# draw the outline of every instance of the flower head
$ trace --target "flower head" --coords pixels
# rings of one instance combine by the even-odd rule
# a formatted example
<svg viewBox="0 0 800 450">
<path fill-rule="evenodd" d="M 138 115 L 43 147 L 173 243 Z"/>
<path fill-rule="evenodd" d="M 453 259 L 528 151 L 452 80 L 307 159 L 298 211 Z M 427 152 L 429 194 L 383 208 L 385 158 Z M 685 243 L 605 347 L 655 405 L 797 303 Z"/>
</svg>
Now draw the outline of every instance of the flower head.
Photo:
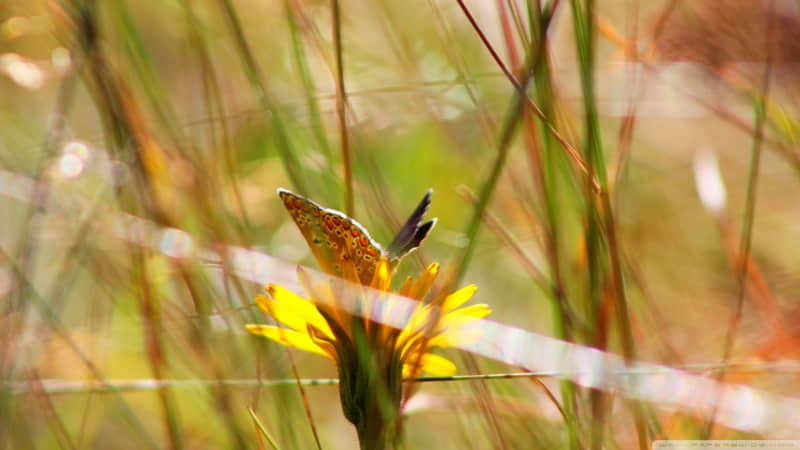
<svg viewBox="0 0 800 450">
<path fill-rule="evenodd" d="M 424 372 L 436 376 L 448 376 L 455 373 L 456 366 L 444 357 L 431 353 L 432 348 L 452 346 L 478 337 L 473 329 L 466 329 L 465 325 L 488 315 L 491 311 L 485 303 L 462 307 L 474 294 L 476 286 L 469 285 L 433 302 L 423 303 L 439 271 L 439 263 L 432 263 L 417 280 L 407 278 L 396 294 L 420 301 L 401 330 L 370 319 L 391 316 L 394 304 L 390 295 L 391 275 L 388 259 L 380 258 L 373 277 L 367 288 L 358 284 L 358 274 L 345 263 L 344 279 L 315 281 L 304 270 L 299 270 L 299 277 L 309 298 L 303 298 L 278 285 L 272 284 L 265 287 L 267 295 L 258 295 L 255 299 L 256 304 L 283 326 L 247 324 L 247 330 L 285 345 L 318 354 L 333 360 L 338 367 L 340 396 L 345 415 L 359 430 L 359 436 L 375 423 L 376 415 L 390 420 L 378 421 L 385 424 L 394 421 L 399 412 L 402 395 L 402 379 L 416 376 Z"/>
</svg>

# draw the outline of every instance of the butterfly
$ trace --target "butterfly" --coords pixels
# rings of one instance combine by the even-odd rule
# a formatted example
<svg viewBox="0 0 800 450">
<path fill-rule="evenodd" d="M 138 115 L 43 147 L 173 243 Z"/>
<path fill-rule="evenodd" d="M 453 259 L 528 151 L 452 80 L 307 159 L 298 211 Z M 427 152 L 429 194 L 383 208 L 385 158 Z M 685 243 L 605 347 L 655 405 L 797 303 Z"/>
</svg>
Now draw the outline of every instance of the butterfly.
<svg viewBox="0 0 800 450">
<path fill-rule="evenodd" d="M 437 218 L 421 223 L 431 201 L 432 189 L 429 189 L 389 246 L 384 250 L 369 234 L 363 225 L 339 211 L 326 208 L 307 198 L 279 187 L 277 192 L 323 270 L 327 273 L 343 277 L 343 263 L 351 260 L 361 283 L 370 283 L 380 259 L 386 257 L 391 271 L 395 268 L 402 258 L 418 247 L 435 225 Z"/>
</svg>

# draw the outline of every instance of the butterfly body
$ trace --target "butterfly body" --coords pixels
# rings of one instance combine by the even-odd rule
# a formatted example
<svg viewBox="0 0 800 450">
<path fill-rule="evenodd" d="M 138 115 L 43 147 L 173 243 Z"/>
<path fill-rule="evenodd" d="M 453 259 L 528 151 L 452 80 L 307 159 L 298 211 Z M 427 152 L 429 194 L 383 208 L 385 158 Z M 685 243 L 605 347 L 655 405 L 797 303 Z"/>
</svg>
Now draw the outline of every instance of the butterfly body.
<svg viewBox="0 0 800 450">
<path fill-rule="evenodd" d="M 435 223 L 435 219 L 424 224 L 420 224 L 430 202 L 431 191 L 428 192 L 387 250 L 383 249 L 369 234 L 365 227 L 355 220 L 336 210 L 326 208 L 307 198 L 279 188 L 278 193 L 290 215 L 300 230 L 315 257 L 324 271 L 342 277 L 344 264 L 353 264 L 361 283 L 370 283 L 380 258 L 389 259 L 390 267 L 394 268 L 401 258 L 416 248 L 427 235 Z"/>
</svg>

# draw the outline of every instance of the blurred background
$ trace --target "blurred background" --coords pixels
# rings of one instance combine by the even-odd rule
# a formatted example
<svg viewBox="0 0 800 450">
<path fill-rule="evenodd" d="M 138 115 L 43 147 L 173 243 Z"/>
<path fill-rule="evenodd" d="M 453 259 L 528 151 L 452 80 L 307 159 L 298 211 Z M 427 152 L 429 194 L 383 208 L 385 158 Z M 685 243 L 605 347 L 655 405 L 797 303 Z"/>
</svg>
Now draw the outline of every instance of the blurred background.
<svg viewBox="0 0 800 450">
<path fill-rule="evenodd" d="M 0 429 L 0 448 L 269 448 L 253 420 L 255 414 L 280 448 L 311 448 L 342 449 L 356 447 L 356 434 L 341 414 L 336 385 L 304 387 L 312 418 L 308 419 L 292 368 L 303 378 L 335 378 L 334 364 L 315 355 L 294 352 L 246 333 L 242 324 L 269 321 L 251 302 L 262 287 L 231 274 L 227 246 L 253 248 L 294 265 L 318 266 L 274 190 L 281 186 L 353 216 L 386 246 L 427 189 L 435 189 L 428 216 L 439 220 L 425 244 L 402 264 L 396 282 L 438 260 L 444 267 L 436 288 L 444 291 L 473 282 L 480 288 L 472 301 L 490 304 L 496 321 L 635 359 L 678 367 L 690 364 L 723 363 L 700 374 L 786 396 L 798 396 L 797 372 L 769 364 L 798 360 L 800 268 L 799 148 L 800 6 L 791 0 L 612 1 L 506 0 L 390 0 L 22 1 L 0 1 Z M 663 411 L 551 378 L 421 383 L 404 427 L 406 448 L 647 448 L 653 439 L 755 439 L 771 437 L 728 428 L 683 411 Z M 517 368 L 447 350 L 462 374 L 518 372 Z M 283 380 L 283 384 L 259 386 L 234 381 Z M 158 388 L 157 380 L 175 381 L 177 386 Z"/>
</svg>

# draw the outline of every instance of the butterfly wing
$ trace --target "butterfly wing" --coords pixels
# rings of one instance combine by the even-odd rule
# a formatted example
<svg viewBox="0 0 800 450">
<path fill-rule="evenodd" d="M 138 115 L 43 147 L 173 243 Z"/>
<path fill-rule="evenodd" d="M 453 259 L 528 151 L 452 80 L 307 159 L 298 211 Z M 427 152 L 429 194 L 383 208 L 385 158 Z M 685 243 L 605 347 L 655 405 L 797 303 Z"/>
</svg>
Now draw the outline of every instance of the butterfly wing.
<svg viewBox="0 0 800 450">
<path fill-rule="evenodd" d="M 366 229 L 355 220 L 338 211 L 326 208 L 322 218 L 323 230 L 327 233 L 335 248 L 338 248 L 335 270 L 337 274 L 341 276 L 346 275 L 343 270 L 344 264 L 352 264 L 361 283 L 366 284 L 371 282 L 379 260 L 383 252 L 379 245 L 370 236 Z"/>
<path fill-rule="evenodd" d="M 343 264 L 352 264 L 362 284 L 371 282 L 378 262 L 383 253 L 382 249 L 370 236 L 366 229 L 355 220 L 336 210 L 324 208 L 311 200 L 284 189 L 278 189 L 279 195 L 324 272 L 339 276 L 344 276 Z"/>
<path fill-rule="evenodd" d="M 340 275 L 340 268 L 336 266 L 339 259 L 338 252 L 338 244 L 329 238 L 329 234 L 324 231 L 322 217 L 325 213 L 323 208 L 315 202 L 284 189 L 278 189 L 278 193 L 285 206 L 304 238 L 323 271 L 327 273 Z"/>
<path fill-rule="evenodd" d="M 435 224 L 436 219 L 420 224 L 431 202 L 432 189 L 429 189 L 387 249 L 386 253 L 392 265 L 396 265 L 399 260 L 418 247 L 427 236 Z"/>
</svg>

